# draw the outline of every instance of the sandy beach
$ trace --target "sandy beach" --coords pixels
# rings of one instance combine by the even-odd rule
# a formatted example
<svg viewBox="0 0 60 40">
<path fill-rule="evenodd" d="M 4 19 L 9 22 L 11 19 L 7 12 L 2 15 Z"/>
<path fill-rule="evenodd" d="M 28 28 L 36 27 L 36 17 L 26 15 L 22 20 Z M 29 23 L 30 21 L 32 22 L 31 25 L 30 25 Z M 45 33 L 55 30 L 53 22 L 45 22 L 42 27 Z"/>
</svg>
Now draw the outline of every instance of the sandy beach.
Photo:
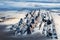
<svg viewBox="0 0 60 40">
<path fill-rule="evenodd" d="M 60 16 L 57 14 L 55 14 L 51 13 L 53 17 L 55 25 L 56 33 L 57 31 L 58 40 L 60 40 Z"/>
<path fill-rule="evenodd" d="M 16 14 L 10 15 L 11 17 L 14 17 L 13 19 L 10 19 L 3 22 L 0 22 L 0 25 L 1 27 L 6 27 L 4 25 L 10 25 L 10 24 L 15 24 L 19 22 L 20 18 L 24 18 L 26 14 L 26 13 L 28 13 L 28 12 L 19 12 L 19 13 L 17 13 L 17 14 L 15 13 Z M 56 29 L 57 35 L 58 36 L 58 40 L 60 39 L 60 16 L 58 14 L 55 14 L 53 12 L 51 12 L 51 15 L 52 15 L 55 24 L 55 29 Z M 46 38 L 41 36 L 41 34 L 39 34 L 39 37 L 38 34 L 36 34 L 37 38 L 41 38 L 41 37 L 44 38 L 45 40 L 50 40 L 45 38 Z M 28 39 L 30 38 L 32 40 L 31 38 L 35 39 L 34 35 L 33 37 L 31 36 L 29 37 Z M 9 37 L 5 39 L 11 39 Z M 18 40 L 21 39 L 22 40 L 22 38 L 18 38 Z M 16 38 L 11 38 L 15 40 Z M 4 35 L 3 34 L 1 35 L 3 37 Z M 25 36 L 23 40 L 25 39 Z M 3 26 L 1 26 L 2 24 Z M 40 39 L 38 39 L 38 40 L 40 40 Z M 3 28 L 2 29 L 3 29 Z M 2 35 L 3 35 L 3 36 Z M 5 35 L 6 36 L 6 35 Z M 5 37 L 4 37 L 5 38 Z M 31 37 L 31 38 L 30 37 Z M 27 39 L 27 38 L 26 38 Z M 4 39 L 3 39 L 4 40 Z M 37 40 L 37 39 L 36 39 Z M 42 40 L 43 40 L 43 39 Z"/>
<path fill-rule="evenodd" d="M 28 12 L 19 12 L 14 14 L 14 13 L 11 13 L 12 14 L 8 13 L 7 11 L 5 15 L 7 18 L 11 18 L 9 20 L 6 20 L 4 22 L 0 22 L 0 25 L 3 25 L 4 24 L 5 25 L 15 24 L 19 22 L 20 18 L 24 18 L 26 14 L 26 13 L 28 13 Z M 4 16 L 4 14 L 1 15 L 1 16 L 3 15 Z M 2 20 L 1 18 L 0 20 Z M 7 13 L 8 13 L 8 14 Z M 10 15 L 10 16 L 9 15 Z M 9 17 L 8 16 L 9 16 Z"/>
</svg>

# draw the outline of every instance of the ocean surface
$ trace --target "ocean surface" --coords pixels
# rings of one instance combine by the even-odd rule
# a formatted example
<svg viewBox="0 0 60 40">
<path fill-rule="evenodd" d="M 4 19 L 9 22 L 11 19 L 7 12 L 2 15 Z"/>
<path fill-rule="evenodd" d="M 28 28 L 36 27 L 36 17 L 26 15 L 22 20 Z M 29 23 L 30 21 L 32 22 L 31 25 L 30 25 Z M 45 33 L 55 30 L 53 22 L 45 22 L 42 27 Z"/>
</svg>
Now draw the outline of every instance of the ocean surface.
<svg viewBox="0 0 60 40">
<path fill-rule="evenodd" d="M 0 11 L 17 11 L 28 10 L 30 11 L 35 10 L 41 10 L 39 9 L 46 10 L 60 10 L 60 8 L 10 8 L 12 9 L 8 8 L 0 8 Z"/>
</svg>

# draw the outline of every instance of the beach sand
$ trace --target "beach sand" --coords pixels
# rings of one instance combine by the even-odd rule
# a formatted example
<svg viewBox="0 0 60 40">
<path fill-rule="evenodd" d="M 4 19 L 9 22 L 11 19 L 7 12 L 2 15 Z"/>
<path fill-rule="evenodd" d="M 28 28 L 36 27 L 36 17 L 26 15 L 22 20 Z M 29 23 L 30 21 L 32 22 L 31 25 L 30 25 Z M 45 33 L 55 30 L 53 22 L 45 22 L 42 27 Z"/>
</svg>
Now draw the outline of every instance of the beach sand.
<svg viewBox="0 0 60 40">
<path fill-rule="evenodd" d="M 7 19 L 8 17 L 9 16 L 11 18 L 10 19 L 3 21 L 5 22 L 0 22 L 0 25 L 4 25 L 2 24 L 7 25 L 14 24 L 18 23 L 21 18 L 24 18 L 27 13 L 28 12 L 17 12 L 19 13 L 11 14 L 10 15 L 11 16 L 8 15 L 6 13 Z M 0 20 L 2 20 L 1 18 Z"/>
<path fill-rule="evenodd" d="M 16 18 L 14 19 L 10 19 L 0 23 L 0 25 L 8 25 L 17 23 L 20 19 L 20 18 L 24 18 L 26 14 L 26 12 L 22 13 L 22 12 L 19 14 L 12 15 Z M 58 39 L 59 40 L 60 38 L 60 16 L 56 14 L 52 13 L 51 13 L 55 24 L 55 28 L 57 33 Z M 38 37 L 38 35 L 36 35 L 38 39 L 39 37 L 39 40 L 40 40 L 40 37 L 41 36 Z M 30 39 L 32 40 L 31 37 Z M 34 36 L 33 38 L 35 38 Z M 19 39 L 20 39 L 20 38 L 19 37 Z M 25 39 L 25 38 L 24 37 L 24 39 Z M 21 40 L 22 40 L 22 39 L 21 38 Z M 44 39 L 43 38 L 43 40 L 44 40 Z M 47 39 L 46 38 L 46 40 L 47 40 Z"/>
<path fill-rule="evenodd" d="M 54 18 L 55 27 L 58 38 L 58 40 L 60 40 L 60 16 L 57 14 L 53 14 L 52 12 L 53 20 Z"/>
</svg>

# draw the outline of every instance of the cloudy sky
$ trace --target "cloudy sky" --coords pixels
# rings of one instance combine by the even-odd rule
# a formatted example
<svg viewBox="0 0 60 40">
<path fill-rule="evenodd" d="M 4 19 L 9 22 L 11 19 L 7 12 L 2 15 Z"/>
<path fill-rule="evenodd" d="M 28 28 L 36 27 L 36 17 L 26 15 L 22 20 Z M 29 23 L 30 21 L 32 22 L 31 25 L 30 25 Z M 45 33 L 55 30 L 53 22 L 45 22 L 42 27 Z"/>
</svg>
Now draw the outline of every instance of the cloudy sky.
<svg viewBox="0 0 60 40">
<path fill-rule="evenodd" d="M 28 8 L 39 8 L 39 7 L 44 7 L 44 8 L 60 8 L 60 3 L 59 4 L 60 0 L 0 0 L 0 8 L 9 8 L 9 9 L 12 9 L 12 8 L 21 8 L 22 7 L 22 8 L 25 8 L 26 7 L 26 8 L 28 7 Z M 27 2 L 27 1 L 30 1 L 30 2 Z M 35 1 L 35 2 L 32 2 L 32 1 Z M 47 3 L 44 3 L 44 2 L 47 2 Z M 50 3 L 51 1 L 52 3 Z M 38 1 L 36 2 L 36 1 Z"/>
</svg>

